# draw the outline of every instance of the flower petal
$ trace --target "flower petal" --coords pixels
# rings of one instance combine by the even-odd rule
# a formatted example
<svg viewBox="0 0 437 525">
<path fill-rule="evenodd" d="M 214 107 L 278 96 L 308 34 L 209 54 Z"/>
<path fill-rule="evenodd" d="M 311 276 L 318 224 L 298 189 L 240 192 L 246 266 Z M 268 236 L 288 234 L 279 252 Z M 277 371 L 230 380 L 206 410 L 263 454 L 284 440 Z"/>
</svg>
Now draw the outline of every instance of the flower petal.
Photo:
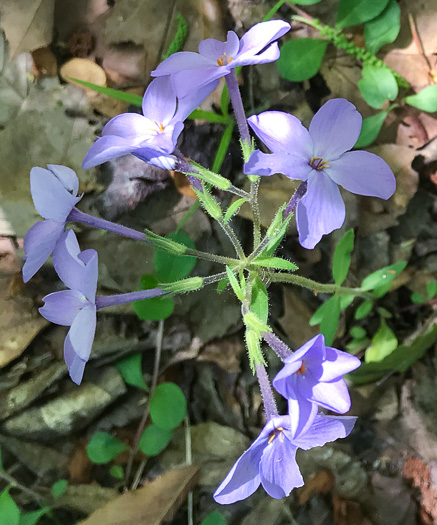
<svg viewBox="0 0 437 525">
<path fill-rule="evenodd" d="M 88 169 L 96 166 L 113 159 L 130 153 L 137 147 L 127 140 L 120 137 L 113 136 L 111 135 L 98 138 L 88 151 L 83 161 L 82 166 L 83 169 Z"/>
<path fill-rule="evenodd" d="M 276 43 L 272 43 L 261 53 L 254 55 L 247 54 L 239 56 L 235 61 L 230 64 L 234 67 L 237 67 L 251 65 L 268 63 L 276 61 L 280 56 L 280 52 L 278 44 Z"/>
<path fill-rule="evenodd" d="M 88 361 L 92 346 L 96 327 L 96 306 L 89 304 L 82 308 L 75 318 L 68 333 L 69 340 L 76 354 L 84 361 Z"/>
<path fill-rule="evenodd" d="M 299 435 L 305 432 L 311 425 L 318 412 L 318 408 L 317 404 L 302 396 L 296 389 L 294 397 L 288 397 L 288 408 L 290 419 L 290 432 L 292 436 Z"/>
<path fill-rule="evenodd" d="M 293 488 L 302 486 L 304 482 L 295 459 L 296 448 L 292 442 L 287 439 L 282 430 L 264 450 L 261 460 L 260 468 L 261 480 L 264 489 L 272 498 L 279 499 L 288 496 Z"/>
<path fill-rule="evenodd" d="M 75 318 L 81 309 L 88 304 L 84 296 L 80 292 L 73 290 L 62 290 L 64 291 L 55 292 L 48 295 L 43 298 L 44 306 L 39 309 L 40 314 L 49 321 L 56 324 L 64 326 L 71 326 Z"/>
<path fill-rule="evenodd" d="M 266 154 L 256 149 L 251 155 L 248 161 L 244 166 L 244 173 L 248 175 L 253 174 L 264 176 L 269 176 L 277 173 L 281 173 L 292 179 L 306 180 L 312 169 L 307 160 L 281 151 L 270 154 Z"/>
<path fill-rule="evenodd" d="M 79 289 L 91 303 L 95 303 L 95 299 L 97 287 L 98 273 L 98 256 L 97 252 L 93 249 L 89 249 L 80 253 L 78 257 L 81 261 L 85 263 L 85 267 L 82 276 L 82 281 Z"/>
<path fill-rule="evenodd" d="M 293 442 L 299 449 L 308 450 L 314 447 L 323 446 L 325 443 L 334 441 L 339 438 L 344 438 L 350 434 L 357 418 L 345 416 L 347 417 L 317 415 L 310 429 L 303 433 L 297 437 L 293 438 Z"/>
<path fill-rule="evenodd" d="M 46 169 L 38 167 L 31 168 L 30 178 L 31 193 L 35 207 L 40 215 L 46 219 L 50 219 L 63 224 L 71 211 L 81 197 L 74 197 L 65 187 L 58 177 Z"/>
<path fill-rule="evenodd" d="M 314 143 L 314 156 L 321 157 L 326 160 L 333 160 L 337 158 L 346 151 L 351 149 L 355 144 L 361 131 L 362 117 L 356 109 L 354 105 L 342 98 L 328 100 L 314 116 L 309 127 L 309 132 Z"/>
<path fill-rule="evenodd" d="M 262 22 L 255 25 L 244 34 L 240 41 L 240 49 L 237 57 L 240 65 L 244 65 L 248 60 L 261 51 L 269 44 L 282 36 L 289 31 L 291 27 L 290 24 L 280 20 L 270 20 L 272 21 Z"/>
<path fill-rule="evenodd" d="M 176 113 L 174 117 L 173 122 L 178 121 L 183 121 L 200 105 L 219 84 L 219 79 L 211 82 L 201 88 L 194 91 L 183 98 L 178 99 L 178 107 Z"/>
<path fill-rule="evenodd" d="M 24 282 L 28 282 L 42 266 L 54 250 L 57 243 L 63 231 L 65 226 L 64 222 L 61 223 L 50 220 L 36 222 L 26 233 L 24 240 L 24 250 L 27 257 L 22 270 Z"/>
<path fill-rule="evenodd" d="M 47 167 L 61 182 L 66 189 L 74 195 L 72 196 L 77 196 L 78 191 L 79 187 L 79 180 L 74 170 L 65 166 L 61 165 L 48 164 Z"/>
<path fill-rule="evenodd" d="M 238 53 L 240 45 L 240 41 L 237 35 L 234 31 L 228 31 L 227 36 L 227 41 L 223 42 L 212 38 L 206 39 L 200 42 L 198 49 L 200 54 L 213 61 L 218 65 L 217 62 L 225 53 L 227 59 L 234 58 Z"/>
<path fill-rule="evenodd" d="M 392 196 L 396 188 L 396 181 L 390 167 L 381 157 L 366 151 L 353 151 L 344 153 L 339 159 L 330 162 L 329 168 L 325 169 L 326 174 L 336 183 L 340 185 L 350 192 L 360 195 L 371 196 L 387 199 Z"/>
<path fill-rule="evenodd" d="M 182 99 L 190 95 L 195 91 L 200 89 L 212 83 L 216 86 L 218 79 L 230 73 L 231 69 L 227 66 L 219 66 L 215 65 L 215 67 L 210 67 L 206 69 L 192 70 L 186 70 L 180 71 L 171 76 L 174 88 L 179 99 Z"/>
<path fill-rule="evenodd" d="M 351 401 L 347 385 L 343 379 L 339 379 L 338 381 L 330 382 L 317 382 L 312 388 L 312 401 L 313 401 L 323 408 L 339 413 L 343 414 L 349 411 L 351 406 Z"/>
<path fill-rule="evenodd" d="M 59 277 L 64 283 L 68 287 L 73 290 L 81 291 L 81 286 L 83 279 L 83 273 L 85 270 L 85 265 L 78 257 L 80 249 L 76 236 L 73 230 L 67 230 L 61 235 L 53 253 L 53 263 L 56 271 Z"/>
<path fill-rule="evenodd" d="M 162 124 L 166 126 L 174 116 L 176 109 L 176 96 L 169 76 L 155 78 L 149 85 L 144 95 L 142 105 L 142 110 L 145 117 Z"/>
<path fill-rule="evenodd" d="M 68 334 L 64 342 L 64 359 L 67 365 L 69 371 L 69 375 L 75 384 L 80 385 L 83 377 L 86 361 L 82 360 L 75 352 L 70 340 Z"/>
<path fill-rule="evenodd" d="M 331 232 L 341 227 L 345 218 L 345 206 L 338 187 L 325 173 L 313 170 L 308 179 L 308 185 L 307 192 L 297 205 L 296 215 L 297 227 L 299 234 L 299 241 L 302 246 L 308 249 L 313 249 L 320 240 L 322 236 Z"/>
<path fill-rule="evenodd" d="M 153 165 L 165 170 L 170 170 L 174 169 L 176 162 L 176 157 L 169 155 L 164 155 L 160 152 L 152 149 L 143 148 L 139 148 L 132 152 L 133 155 L 149 164 Z"/>
<path fill-rule="evenodd" d="M 283 152 L 301 157 L 308 163 L 313 155 L 313 145 L 312 140 L 308 132 L 299 119 L 292 115 L 279 111 L 267 111 L 258 115 L 254 115 L 248 118 L 248 122 L 254 132 L 267 147 L 274 153 Z"/>
<path fill-rule="evenodd" d="M 134 147 L 155 136 L 159 131 L 159 125 L 151 119 L 135 113 L 125 113 L 116 116 L 105 125 L 102 131 L 102 138 L 112 136 L 126 140 Z"/>
<path fill-rule="evenodd" d="M 356 369 L 361 365 L 361 361 L 357 357 L 345 352 L 330 347 L 326 347 L 326 360 L 324 361 L 322 366 L 323 370 L 321 374 L 318 378 L 321 381 L 333 381 Z"/>
<path fill-rule="evenodd" d="M 258 447 L 257 440 L 255 440 L 251 447 L 239 458 L 223 481 L 217 489 L 213 496 L 216 502 L 220 504 L 230 504 L 248 497 L 256 491 L 260 484 L 259 467 L 259 463 L 262 452 L 262 448 Z"/>
<path fill-rule="evenodd" d="M 194 52 L 178 52 L 171 55 L 162 62 L 156 69 L 151 72 L 151 77 L 158 77 L 160 76 L 171 75 L 177 72 L 186 70 L 205 69 L 213 67 L 213 66 L 218 67 L 216 61 Z"/>
</svg>

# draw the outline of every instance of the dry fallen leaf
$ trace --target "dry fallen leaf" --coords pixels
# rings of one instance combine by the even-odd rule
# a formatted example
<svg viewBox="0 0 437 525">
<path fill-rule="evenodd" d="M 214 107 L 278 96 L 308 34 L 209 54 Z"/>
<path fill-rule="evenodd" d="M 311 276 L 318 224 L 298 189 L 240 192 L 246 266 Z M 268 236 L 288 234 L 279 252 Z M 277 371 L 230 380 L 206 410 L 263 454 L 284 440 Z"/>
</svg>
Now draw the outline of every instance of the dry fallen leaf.
<svg viewBox="0 0 437 525">
<path fill-rule="evenodd" d="M 53 30 L 54 8 L 55 4 L 54 0 L 2 0 L 0 7 L 0 14 L 1 26 L 5 33 L 9 43 L 10 55 L 12 60 L 21 53 L 34 50 L 38 48 L 46 46 L 51 43 Z"/>
<path fill-rule="evenodd" d="M 193 199 L 197 200 L 197 196 L 193 190 L 189 181 L 186 176 L 182 173 L 171 170 L 169 173 L 173 180 L 176 188 L 181 195 L 186 195 L 193 198 Z"/>
<path fill-rule="evenodd" d="M 334 477 L 331 473 L 326 470 L 322 470 L 312 477 L 306 481 L 304 486 L 299 490 L 298 496 L 300 505 L 304 505 L 311 498 L 313 494 L 326 494 L 332 491 L 334 486 Z"/>
<path fill-rule="evenodd" d="M 127 492 L 96 511 L 89 517 L 78 525 L 120 525 L 138 525 L 142 524 L 153 525 L 159 525 L 165 520 L 171 520 L 177 510 L 188 494 L 196 485 L 199 475 L 199 467 L 190 465 L 168 471 L 153 481 L 148 483 L 143 487 L 135 491 Z"/>
</svg>

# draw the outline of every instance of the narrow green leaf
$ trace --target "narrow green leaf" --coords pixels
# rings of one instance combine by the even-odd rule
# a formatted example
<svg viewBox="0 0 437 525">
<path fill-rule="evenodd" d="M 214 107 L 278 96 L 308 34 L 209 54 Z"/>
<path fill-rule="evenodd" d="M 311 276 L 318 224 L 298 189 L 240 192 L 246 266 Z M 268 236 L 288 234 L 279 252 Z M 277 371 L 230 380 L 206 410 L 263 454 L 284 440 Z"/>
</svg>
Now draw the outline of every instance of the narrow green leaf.
<svg viewBox="0 0 437 525">
<path fill-rule="evenodd" d="M 372 300 L 368 299 L 365 300 L 365 301 L 358 306 L 353 317 L 357 320 L 363 319 L 364 318 L 370 313 L 373 308 L 374 305 Z"/>
<path fill-rule="evenodd" d="M 143 300 L 132 303 L 133 308 L 137 316 L 142 320 L 152 320 L 156 321 L 165 319 L 172 315 L 174 308 L 174 302 L 171 297 L 163 296 Z M 140 290 L 146 290 L 154 288 L 158 286 L 158 281 L 154 275 L 144 274 L 140 280 L 141 285 Z"/>
<path fill-rule="evenodd" d="M 354 300 L 356 296 L 352 295 L 343 295 L 343 294 L 339 296 L 340 298 L 340 307 L 341 311 L 347 308 Z"/>
<path fill-rule="evenodd" d="M 320 332 L 324 335 L 325 339 L 325 343 L 327 346 L 331 346 L 334 340 L 337 329 L 340 316 L 340 297 L 335 295 L 324 304 L 328 304 L 329 306 L 325 308 L 323 317 L 320 324 Z"/>
<path fill-rule="evenodd" d="M 196 109 L 190 114 L 188 118 L 194 120 L 196 119 L 201 120 L 206 120 L 212 123 L 229 124 L 230 120 L 229 116 L 221 115 L 217 114 L 210 111 Z"/>
<path fill-rule="evenodd" d="M 309 321 L 310 326 L 314 326 L 320 324 L 326 312 L 330 307 L 329 302 L 329 300 L 319 306 L 316 310 L 312 316 Z"/>
<path fill-rule="evenodd" d="M 150 403 L 150 414 L 153 422 L 162 429 L 167 430 L 172 430 L 178 426 L 183 420 L 186 415 L 186 408 L 187 406 L 186 399 L 181 389 L 174 383 L 167 382 L 159 385 L 156 389 Z"/>
<path fill-rule="evenodd" d="M 226 84 L 225 84 L 222 91 L 220 102 L 220 109 L 222 113 L 224 116 L 228 116 L 229 112 L 229 106 L 230 98 L 229 91 Z"/>
<path fill-rule="evenodd" d="M 385 9 L 375 18 L 366 22 L 364 29 L 364 34 L 367 48 L 370 53 L 375 54 L 383 45 L 394 42 L 398 35 L 400 30 L 400 15 L 401 11 L 399 5 L 396 0 L 389 0 L 389 1 Z"/>
<path fill-rule="evenodd" d="M 350 336 L 356 339 L 362 339 L 366 337 L 367 337 L 367 333 L 365 329 L 363 327 L 357 326 L 353 326 L 349 331 Z"/>
<path fill-rule="evenodd" d="M 355 355 L 363 350 L 368 347 L 370 343 L 370 339 L 367 337 L 360 339 L 353 339 L 346 344 L 346 348 L 348 352 L 353 354 Z"/>
<path fill-rule="evenodd" d="M 126 92 L 107 87 L 100 86 L 95 84 L 70 77 L 67 77 L 68 79 L 78 83 L 84 86 L 115 99 L 120 100 L 129 104 L 141 107 L 142 103 L 143 97 L 135 94 L 127 93 Z"/>
<path fill-rule="evenodd" d="M 226 267 L 226 273 L 227 271 L 228 280 L 235 294 L 240 301 L 244 301 L 244 297 L 243 290 L 242 290 L 238 281 L 231 269 L 227 266 Z"/>
<path fill-rule="evenodd" d="M 20 515 L 19 525 L 37 525 L 42 517 L 47 514 L 53 509 L 47 506 L 37 510 L 26 513 Z"/>
<path fill-rule="evenodd" d="M 196 263 L 196 258 L 192 256 L 179 256 L 168 253 L 161 250 L 155 250 L 153 261 L 156 273 L 160 282 L 170 282 L 182 279 L 188 276 L 193 269 Z M 179 231 L 180 232 L 168 234 L 167 238 L 191 249 L 195 249 L 195 244 L 186 233 Z"/>
<path fill-rule="evenodd" d="M 13 499 L 9 493 L 10 487 L 6 487 L 0 494 L 0 523 L 10 525 L 19 525 L 20 517 L 20 511 L 18 507 Z"/>
<path fill-rule="evenodd" d="M 363 119 L 361 131 L 357 141 L 354 148 L 363 148 L 369 146 L 378 136 L 385 120 L 388 114 L 388 111 L 383 111 L 369 117 Z"/>
<path fill-rule="evenodd" d="M 200 525 L 228 525 L 228 523 L 224 516 L 219 512 L 220 511 L 215 510 L 203 519 Z"/>
<path fill-rule="evenodd" d="M 219 293 L 223 291 L 230 283 L 229 284 L 229 279 L 225 278 L 224 278 L 220 280 L 217 287 L 217 292 Z"/>
<path fill-rule="evenodd" d="M 279 72 L 281 76 L 287 80 L 297 82 L 312 78 L 319 70 L 327 46 L 327 42 L 319 39 L 305 38 L 291 39 L 283 45 L 281 49 L 281 55 L 277 62 Z"/>
<path fill-rule="evenodd" d="M 388 0 L 340 0 L 336 27 L 341 28 L 357 25 L 368 21 L 378 16 L 386 7 L 388 3 Z"/>
<path fill-rule="evenodd" d="M 92 436 L 90 441 L 86 448 L 89 459 L 94 463 L 99 464 L 105 464 L 112 460 L 121 453 L 129 448 L 123 443 L 109 434 L 104 432 L 97 432 Z"/>
<path fill-rule="evenodd" d="M 370 362 L 381 361 L 395 350 L 398 346 L 398 341 L 394 333 L 387 324 L 383 317 L 379 328 L 373 337 L 370 348 L 367 349 L 365 353 L 365 362 L 368 363 Z"/>
<path fill-rule="evenodd" d="M 177 23 L 177 30 L 175 35 L 166 52 L 162 56 L 162 60 L 164 60 L 173 54 L 181 50 L 183 47 L 188 31 L 188 24 L 185 18 L 179 13 L 176 15 Z"/>
<path fill-rule="evenodd" d="M 338 243 L 334 251 L 332 271 L 334 280 L 337 285 L 341 285 L 344 281 L 347 275 L 351 261 L 351 253 L 354 247 L 354 230 L 351 229 L 346 232 Z"/>
<path fill-rule="evenodd" d="M 149 456 L 155 456 L 161 453 L 168 445 L 172 438 L 173 434 L 172 430 L 163 429 L 159 427 L 155 424 L 151 424 L 144 431 L 140 439 L 139 445 L 139 449 L 145 454 Z"/>
<path fill-rule="evenodd" d="M 298 270 L 298 266 L 290 261 L 279 257 L 259 257 L 250 263 L 258 266 L 270 268 L 286 270 L 290 271 L 294 271 Z"/>
<path fill-rule="evenodd" d="M 321 2 L 323 0 L 289 0 L 289 2 L 298 5 L 313 5 Z"/>
<path fill-rule="evenodd" d="M 362 281 L 361 288 L 366 291 L 373 290 L 374 296 L 379 298 L 386 294 L 390 288 L 392 282 L 401 272 L 407 265 L 406 261 L 402 261 L 386 267 L 385 267 L 370 274 Z"/>
<path fill-rule="evenodd" d="M 242 205 L 248 200 L 244 198 L 240 198 L 233 202 L 229 207 L 225 214 L 223 221 L 226 223 L 236 214 Z"/>
<path fill-rule="evenodd" d="M 115 365 L 122 377 L 125 382 L 130 385 L 148 391 L 148 387 L 144 379 L 142 371 L 142 354 L 137 353 L 118 360 Z"/>
<path fill-rule="evenodd" d="M 220 142 L 214 161 L 212 169 L 213 172 L 219 173 L 226 155 L 231 141 L 235 123 L 233 121 L 228 124 L 224 131 L 222 136 Z"/>
<path fill-rule="evenodd" d="M 269 309 L 268 298 L 268 294 L 265 286 L 263 282 L 257 276 L 254 282 L 253 281 L 252 290 L 251 304 L 250 308 L 257 316 L 263 323 L 267 323 L 268 319 Z"/>
<path fill-rule="evenodd" d="M 67 489 L 68 485 L 68 481 L 65 479 L 60 479 L 53 484 L 51 488 L 51 492 L 54 498 L 56 499 L 63 495 Z"/>
<path fill-rule="evenodd" d="M 426 286 L 427 296 L 428 299 L 432 299 L 433 297 L 437 295 L 437 281 L 435 280 L 431 280 L 433 281 L 428 282 Z"/>
<path fill-rule="evenodd" d="M 393 74 L 389 69 L 372 65 L 365 64 L 362 73 L 362 79 L 358 81 L 358 86 L 365 101 L 372 107 L 377 109 L 381 108 L 385 101 L 390 100 L 394 100 L 398 94 L 398 85 Z"/>
<path fill-rule="evenodd" d="M 124 470 L 122 466 L 120 465 L 112 465 L 110 469 L 110 475 L 116 479 L 120 480 L 124 478 Z"/>
<path fill-rule="evenodd" d="M 437 111 L 437 85 L 432 85 L 424 88 L 418 93 L 414 95 L 408 96 L 404 98 L 404 102 L 423 111 L 429 112 L 433 112 Z"/>
</svg>

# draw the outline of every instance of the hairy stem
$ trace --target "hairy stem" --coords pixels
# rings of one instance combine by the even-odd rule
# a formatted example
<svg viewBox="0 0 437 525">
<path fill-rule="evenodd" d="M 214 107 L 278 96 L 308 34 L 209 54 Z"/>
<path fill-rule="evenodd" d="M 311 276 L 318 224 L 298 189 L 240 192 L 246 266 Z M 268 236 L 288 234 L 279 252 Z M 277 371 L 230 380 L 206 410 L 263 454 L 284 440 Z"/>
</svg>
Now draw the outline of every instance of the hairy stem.
<svg viewBox="0 0 437 525">
<path fill-rule="evenodd" d="M 256 363 L 256 373 L 264 405 L 266 416 L 268 420 L 278 415 L 278 413 L 276 405 L 271 386 L 265 367 L 262 363 Z"/>
<path fill-rule="evenodd" d="M 252 212 L 253 220 L 253 247 L 255 251 L 260 243 L 261 235 L 261 224 L 259 204 L 258 197 L 258 193 L 260 181 L 260 176 L 250 176 L 250 204 Z"/>
<path fill-rule="evenodd" d="M 249 130 L 246 118 L 235 70 L 233 69 L 229 74 L 225 76 L 226 81 L 229 93 L 238 127 L 241 139 L 245 143 L 250 144 L 250 137 Z"/>
</svg>

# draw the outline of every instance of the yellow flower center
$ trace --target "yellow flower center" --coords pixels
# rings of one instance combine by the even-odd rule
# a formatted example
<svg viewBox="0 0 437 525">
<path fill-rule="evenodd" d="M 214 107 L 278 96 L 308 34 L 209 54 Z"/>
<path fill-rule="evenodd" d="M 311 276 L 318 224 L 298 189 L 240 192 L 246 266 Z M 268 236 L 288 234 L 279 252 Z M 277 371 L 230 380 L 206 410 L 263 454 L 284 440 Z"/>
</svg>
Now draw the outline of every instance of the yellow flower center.
<svg viewBox="0 0 437 525">
<path fill-rule="evenodd" d="M 276 428 L 271 432 L 268 440 L 268 444 L 270 444 L 278 435 L 281 442 L 285 441 L 284 440 L 283 429 L 283 427 L 279 427 L 277 428 Z"/>
<path fill-rule="evenodd" d="M 301 367 L 294 373 L 298 375 L 299 374 L 304 374 L 306 370 L 306 368 L 304 363 L 302 360 L 302 364 Z"/>
<path fill-rule="evenodd" d="M 310 166 L 314 169 L 320 171 L 324 169 L 329 168 L 329 161 L 325 161 L 322 157 L 312 157 L 309 163 Z"/>
<path fill-rule="evenodd" d="M 233 59 L 233 57 L 229 57 L 229 60 L 227 57 L 225 52 L 218 60 L 217 58 L 217 64 L 220 66 L 226 65 L 230 63 Z"/>
</svg>

